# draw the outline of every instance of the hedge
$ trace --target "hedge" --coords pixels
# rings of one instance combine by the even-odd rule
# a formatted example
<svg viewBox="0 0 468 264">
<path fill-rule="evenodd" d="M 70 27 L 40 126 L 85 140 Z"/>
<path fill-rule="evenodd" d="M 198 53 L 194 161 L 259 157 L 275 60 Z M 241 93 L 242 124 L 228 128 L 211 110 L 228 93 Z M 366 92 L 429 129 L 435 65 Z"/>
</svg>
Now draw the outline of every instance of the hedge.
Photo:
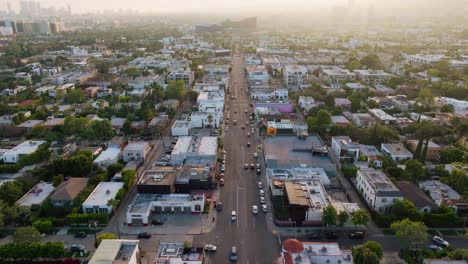
<svg viewBox="0 0 468 264">
<path fill-rule="evenodd" d="M 87 223 L 94 220 L 97 221 L 102 224 L 103 223 L 108 223 L 109 219 L 109 215 L 105 213 L 98 213 L 94 214 L 69 214 L 67 217 L 68 221 L 72 224 Z"/>
<path fill-rule="evenodd" d="M 0 245 L 0 259 L 7 260 L 31 260 L 39 258 L 44 258 L 55 259 L 64 257 L 66 253 L 64 245 L 62 242 L 48 242 L 46 243 L 9 243 Z"/>
</svg>

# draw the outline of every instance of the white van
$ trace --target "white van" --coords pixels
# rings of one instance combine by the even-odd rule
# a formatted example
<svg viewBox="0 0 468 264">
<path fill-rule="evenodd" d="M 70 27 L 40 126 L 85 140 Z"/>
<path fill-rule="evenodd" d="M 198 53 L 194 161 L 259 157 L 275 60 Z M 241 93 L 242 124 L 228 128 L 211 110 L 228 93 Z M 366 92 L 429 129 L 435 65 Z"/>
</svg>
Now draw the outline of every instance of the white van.
<svg viewBox="0 0 468 264">
<path fill-rule="evenodd" d="M 231 214 L 231 221 L 236 221 L 237 217 L 236 211 L 232 211 Z"/>
</svg>

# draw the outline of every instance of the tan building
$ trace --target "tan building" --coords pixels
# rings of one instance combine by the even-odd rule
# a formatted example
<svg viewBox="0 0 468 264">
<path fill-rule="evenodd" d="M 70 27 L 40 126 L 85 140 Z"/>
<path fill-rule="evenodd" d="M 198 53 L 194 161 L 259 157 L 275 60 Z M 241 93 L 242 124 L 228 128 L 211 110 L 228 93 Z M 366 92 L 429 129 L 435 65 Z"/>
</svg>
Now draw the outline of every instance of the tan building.
<svg viewBox="0 0 468 264">
<path fill-rule="evenodd" d="M 58 187 L 57 187 L 55 191 L 49 198 L 50 201 L 54 207 L 62 207 L 68 205 L 72 206 L 75 199 L 83 189 L 87 186 L 88 180 L 87 178 L 71 178 L 61 183 Z"/>
<path fill-rule="evenodd" d="M 443 148 L 432 141 L 429 141 L 429 143 L 426 155 L 426 159 L 429 160 L 435 160 L 439 159 L 440 153 Z M 414 153 L 415 153 L 419 140 L 408 140 L 408 144 L 411 152 Z M 424 140 L 423 145 L 421 152 L 424 150 L 425 142 Z"/>
</svg>

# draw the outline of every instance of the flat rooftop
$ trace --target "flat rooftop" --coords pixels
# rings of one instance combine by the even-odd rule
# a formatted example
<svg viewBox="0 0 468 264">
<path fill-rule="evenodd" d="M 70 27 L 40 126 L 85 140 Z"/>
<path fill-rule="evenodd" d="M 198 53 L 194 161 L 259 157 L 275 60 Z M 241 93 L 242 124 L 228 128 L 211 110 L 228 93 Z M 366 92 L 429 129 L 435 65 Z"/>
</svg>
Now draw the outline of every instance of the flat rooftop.
<svg viewBox="0 0 468 264">
<path fill-rule="evenodd" d="M 355 149 L 359 146 L 353 142 L 350 137 L 346 136 L 338 136 L 336 137 L 332 137 L 332 139 L 334 139 L 342 149 Z"/>
<path fill-rule="evenodd" d="M 99 206 L 105 204 L 110 200 L 114 198 L 119 190 L 124 187 L 124 183 L 122 182 L 100 182 L 95 188 L 93 191 L 83 203 L 83 206 Z"/>
<path fill-rule="evenodd" d="M 16 203 L 17 204 L 21 206 L 25 206 L 30 207 L 33 205 L 39 205 L 43 203 L 53 192 L 55 188 L 52 183 L 40 182 L 37 184 L 19 199 Z"/>
<path fill-rule="evenodd" d="M 380 170 L 377 170 L 370 168 L 366 169 L 361 169 L 358 171 L 358 175 L 362 175 L 364 179 L 368 182 L 377 193 L 380 192 L 400 192 L 398 188 L 394 185 L 384 172 Z"/>
<path fill-rule="evenodd" d="M 172 170 L 148 170 L 144 171 L 143 175 L 141 175 L 138 184 L 145 185 L 171 185 L 175 182 L 176 178 L 176 174 L 175 169 L 174 171 L 172 167 L 161 167 L 164 168 L 168 168 Z"/>
<path fill-rule="evenodd" d="M 363 145 L 361 144 L 357 147 L 359 147 L 359 151 L 365 156 L 369 157 L 372 156 L 376 156 L 381 155 L 380 151 L 378 151 L 378 150 L 375 146 L 371 145 Z"/>
<path fill-rule="evenodd" d="M 381 120 L 386 120 L 395 121 L 396 119 L 396 118 L 388 114 L 387 113 L 380 109 L 369 109 L 368 112 L 376 117 Z"/>
<path fill-rule="evenodd" d="M 149 144 L 148 142 L 130 142 L 125 148 L 124 150 L 127 151 L 138 151 L 143 150 L 150 145 Z"/>
<path fill-rule="evenodd" d="M 309 181 L 297 182 L 296 183 L 286 182 L 284 184 L 286 193 L 290 204 L 307 206 L 315 211 L 321 211 L 325 207 L 331 203 L 328 197 L 324 187 L 318 179 L 313 179 Z"/>
<path fill-rule="evenodd" d="M 132 240 L 110 239 L 104 239 L 96 250 L 88 264 L 110 264 L 108 263 L 117 264 L 124 264 L 128 263 L 131 257 L 138 248 L 139 240 Z"/>
<path fill-rule="evenodd" d="M 268 177 L 276 180 L 291 181 L 305 181 L 315 179 L 319 179 L 323 185 L 329 185 L 330 181 L 326 173 L 323 168 L 294 168 L 290 169 L 267 169 L 267 173 Z"/>
<path fill-rule="evenodd" d="M 117 158 L 120 154 L 121 152 L 120 148 L 109 148 L 100 153 L 102 154 L 100 154 L 94 161 L 96 163 L 98 163 L 109 160 L 113 160 Z"/>
<path fill-rule="evenodd" d="M 411 155 L 412 157 L 412 153 L 401 145 L 399 144 L 382 144 L 382 148 L 384 148 L 389 151 L 392 155 Z"/>
<path fill-rule="evenodd" d="M 199 201 L 204 199 L 204 195 L 177 194 L 143 194 L 137 193 L 132 203 L 128 208 L 128 213 L 143 213 L 148 211 L 148 207 L 152 206 L 152 202 L 165 202 L 178 203 L 194 201 Z"/>
<path fill-rule="evenodd" d="M 427 181 L 423 181 L 419 183 L 419 186 L 423 189 L 429 191 L 429 193 L 430 197 L 440 205 L 440 201 L 441 201 L 445 199 L 452 199 L 456 200 L 461 199 L 461 195 L 452 188 L 449 186 L 437 180 L 429 180 Z"/>
</svg>

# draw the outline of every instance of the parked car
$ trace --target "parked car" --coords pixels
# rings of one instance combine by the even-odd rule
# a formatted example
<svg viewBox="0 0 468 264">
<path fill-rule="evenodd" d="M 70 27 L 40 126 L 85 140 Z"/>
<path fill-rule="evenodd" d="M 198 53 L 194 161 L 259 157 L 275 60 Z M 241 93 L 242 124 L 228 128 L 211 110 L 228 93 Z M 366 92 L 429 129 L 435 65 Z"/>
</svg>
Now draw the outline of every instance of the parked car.
<svg viewBox="0 0 468 264">
<path fill-rule="evenodd" d="M 77 238 L 85 238 L 89 235 L 87 233 L 83 232 L 80 232 L 76 233 L 74 237 Z"/>
<path fill-rule="evenodd" d="M 250 169 L 253 169 L 251 170 L 255 169 L 255 165 L 253 163 L 251 164 L 250 165 Z"/>
<path fill-rule="evenodd" d="M 151 238 L 152 235 L 150 233 L 146 232 L 141 232 L 143 233 L 139 233 L 137 236 L 138 239 L 147 239 Z"/>
<path fill-rule="evenodd" d="M 70 252 L 74 253 L 76 252 L 80 253 L 81 252 L 86 253 L 87 251 L 86 247 L 84 245 L 78 244 L 72 244 L 70 247 Z"/>
<path fill-rule="evenodd" d="M 363 232 L 357 231 L 358 232 L 354 232 L 349 235 L 349 238 L 354 239 L 363 239 L 365 236 Z"/>
<path fill-rule="evenodd" d="M 258 158 L 258 153 L 256 151 L 254 154 L 254 158 Z"/>
<path fill-rule="evenodd" d="M 268 210 L 267 206 L 264 204 L 262 206 L 261 204 L 262 210 L 265 214 Z"/>
<path fill-rule="evenodd" d="M 260 190 L 261 188 L 262 190 L 263 186 L 262 182 L 258 182 L 257 185 Z"/>
<path fill-rule="evenodd" d="M 220 202 L 218 202 L 216 206 L 216 210 L 219 212 L 222 211 L 223 208 L 223 204 Z"/>
<path fill-rule="evenodd" d="M 325 234 L 325 235 L 327 239 L 334 239 L 338 238 L 338 234 L 334 231 L 330 231 Z"/>
<path fill-rule="evenodd" d="M 321 233 L 317 232 L 312 232 L 314 233 L 310 233 L 306 235 L 307 239 L 321 239 L 322 237 Z"/>
<path fill-rule="evenodd" d="M 253 204 L 252 209 L 253 214 L 258 214 L 258 206 L 254 205 Z"/>
<path fill-rule="evenodd" d="M 216 252 L 217 248 L 216 246 L 210 244 L 206 244 L 204 247 L 204 250 L 208 252 Z"/>
<path fill-rule="evenodd" d="M 435 245 L 429 245 L 428 248 L 429 250 L 434 251 L 442 250 L 443 248 L 439 246 Z"/>
<path fill-rule="evenodd" d="M 261 174 L 261 170 L 262 169 L 258 168 L 257 167 L 256 174 L 260 176 Z"/>
<path fill-rule="evenodd" d="M 259 190 L 259 194 L 260 196 L 264 196 L 265 195 L 263 190 Z"/>
<path fill-rule="evenodd" d="M 260 197 L 260 202 L 261 204 L 265 204 L 266 202 L 265 203 L 265 198 L 264 197 Z"/>
<path fill-rule="evenodd" d="M 161 220 L 157 219 L 153 219 L 151 222 L 152 225 L 162 225 L 165 223 Z"/>
<path fill-rule="evenodd" d="M 249 168 L 249 164 L 244 164 L 244 169 L 248 169 Z"/>
<path fill-rule="evenodd" d="M 438 245 L 443 247 L 447 247 L 449 246 L 449 242 L 446 241 L 442 238 L 438 236 L 434 236 L 432 240 L 434 243 Z"/>
<path fill-rule="evenodd" d="M 237 249 L 234 245 L 231 249 L 231 250 L 229 258 L 231 262 L 237 262 L 238 258 L 237 251 Z"/>
</svg>

